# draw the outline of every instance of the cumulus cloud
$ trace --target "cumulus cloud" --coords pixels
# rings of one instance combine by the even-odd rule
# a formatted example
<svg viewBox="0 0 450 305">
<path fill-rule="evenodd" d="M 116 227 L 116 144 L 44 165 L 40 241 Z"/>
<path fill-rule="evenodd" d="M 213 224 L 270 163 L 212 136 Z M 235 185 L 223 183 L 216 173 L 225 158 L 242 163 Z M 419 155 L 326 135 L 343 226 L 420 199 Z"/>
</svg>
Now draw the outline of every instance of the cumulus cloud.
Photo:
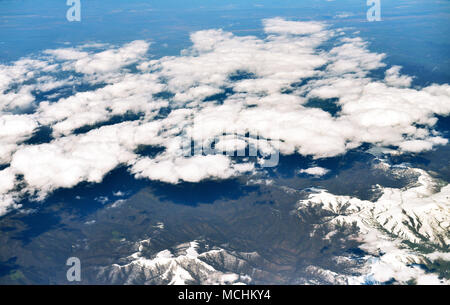
<svg viewBox="0 0 450 305">
<path fill-rule="evenodd" d="M 11 169 L 8 168 L 0 171 L 0 216 L 6 213 L 13 208 L 17 208 L 21 206 L 15 203 L 15 199 L 13 194 L 11 192 L 15 186 L 16 177 L 14 173 Z"/>
<path fill-rule="evenodd" d="M 64 65 L 64 69 L 69 70 L 73 70 L 80 73 L 89 74 L 114 72 L 126 66 L 136 62 L 140 59 L 147 53 L 149 46 L 149 42 L 138 40 L 127 44 L 120 48 L 114 49 L 115 48 L 92 54 L 71 48 L 67 49 L 47 50 L 44 52 L 59 60 L 64 60 L 69 61 Z"/>
<path fill-rule="evenodd" d="M 6 164 L 10 161 L 12 153 L 17 149 L 19 143 L 29 138 L 33 134 L 34 130 L 38 127 L 38 123 L 29 115 L 17 115 L 5 114 L 0 117 L 0 164 Z"/>
<path fill-rule="evenodd" d="M 35 99 L 32 92 L 36 87 L 31 83 L 26 83 L 36 77 L 37 77 L 40 72 L 46 72 L 51 71 L 54 67 L 51 62 L 35 59 L 26 58 L 13 62 L 13 65 L 0 65 L 0 111 L 6 111 L 21 110 L 33 107 L 33 103 Z"/>
<path fill-rule="evenodd" d="M 301 173 L 303 173 L 314 176 L 318 176 L 319 177 L 324 175 L 328 173 L 329 171 L 328 169 L 320 167 L 311 167 L 306 169 L 302 169 L 298 172 Z"/>
<path fill-rule="evenodd" d="M 410 86 L 412 81 L 412 77 L 405 75 L 400 75 L 401 66 L 394 66 L 385 71 L 385 82 L 390 85 L 394 86 L 403 87 L 408 87 Z"/>
<path fill-rule="evenodd" d="M 156 76 L 148 74 L 144 75 L 125 74 L 120 81 L 92 91 L 76 93 L 72 96 L 60 99 L 57 103 L 47 102 L 41 102 L 35 114 L 42 125 L 51 125 L 55 135 L 69 135 L 76 129 L 85 126 L 94 125 L 106 121 L 115 116 L 122 116 L 128 113 L 155 115 L 160 108 L 168 106 L 168 102 L 160 100 L 152 100 L 152 95 L 162 90 L 164 86 L 156 82 Z"/>
<path fill-rule="evenodd" d="M 263 21 L 266 37 L 240 36 L 221 30 L 199 31 L 191 34 L 192 46 L 179 55 L 152 59 L 147 55 L 150 43 L 136 40 L 121 47 L 102 45 L 46 50 L 37 59 L 27 58 L 0 67 L 0 161 L 10 173 L 22 178 L 27 191 L 38 194 L 40 198 L 57 188 L 73 186 L 83 181 L 98 182 L 110 171 L 120 165 L 128 166 L 131 173 L 139 177 L 173 183 L 183 181 L 198 182 L 204 179 L 223 179 L 255 170 L 263 163 L 259 155 L 256 164 L 249 160 L 236 161 L 231 155 L 233 150 L 258 149 L 260 153 L 300 154 L 320 158 L 336 156 L 365 143 L 374 145 L 396 147 L 399 152 L 420 152 L 448 142 L 432 129 L 437 121 L 435 115 L 448 115 L 450 111 L 450 85 L 433 85 L 423 88 L 410 88 L 411 77 L 402 75 L 398 66 L 387 68 L 385 79 L 371 79 L 371 70 L 384 68 L 383 55 L 371 52 L 366 41 L 337 33 L 322 22 L 300 22 L 274 18 Z M 194 142 L 192 149 L 205 148 L 216 138 L 216 149 L 227 153 L 219 154 L 209 151 L 194 155 L 185 155 L 186 143 Z M 30 145 L 26 143 L 43 126 L 53 131 L 46 143 Z M 319 107 L 311 107 L 310 101 L 319 100 L 337 108 L 335 113 Z M 159 153 L 149 156 L 139 154 L 142 145 L 158 149 Z M 12 191 L 5 187 L 1 195 L 13 196 Z M 333 44 L 327 51 L 320 47 L 325 44 Z M 38 99 L 35 92 L 43 93 Z"/>
<path fill-rule="evenodd" d="M 209 155 L 207 156 L 195 156 L 188 158 L 177 158 L 173 160 L 163 160 L 144 158 L 137 161 L 132 168 L 132 172 L 137 174 L 138 177 L 145 177 L 154 180 L 159 180 L 172 183 L 176 183 L 181 180 L 189 182 L 198 182 L 207 178 L 220 178 L 224 179 L 232 176 L 237 173 L 250 171 L 254 168 L 251 164 L 244 167 L 241 165 L 232 165 L 230 159 L 223 155 Z"/>
<path fill-rule="evenodd" d="M 9 167 L 16 172 L 22 174 L 24 180 L 30 188 L 44 194 L 56 188 L 61 187 L 67 188 L 75 186 L 81 181 L 96 182 L 100 182 L 105 174 L 131 158 L 132 153 L 123 148 L 121 144 L 116 140 L 110 140 L 109 136 L 116 136 L 107 130 L 96 130 L 82 137 L 71 136 L 58 139 L 50 143 L 24 147 L 18 150 L 13 156 Z"/>
</svg>

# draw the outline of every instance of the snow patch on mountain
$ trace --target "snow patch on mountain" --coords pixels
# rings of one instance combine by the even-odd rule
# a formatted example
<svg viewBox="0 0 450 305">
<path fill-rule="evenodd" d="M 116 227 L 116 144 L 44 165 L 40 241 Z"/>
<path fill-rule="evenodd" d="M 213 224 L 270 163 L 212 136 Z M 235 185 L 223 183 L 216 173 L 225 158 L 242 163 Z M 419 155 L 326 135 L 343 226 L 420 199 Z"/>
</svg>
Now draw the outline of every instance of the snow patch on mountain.
<svg viewBox="0 0 450 305">
<path fill-rule="evenodd" d="M 392 280 L 405 283 L 409 281 L 420 284 L 434 284 L 449 283 L 449 281 L 441 278 L 436 274 L 428 272 L 422 267 L 427 263 L 433 263 L 435 259 L 448 260 L 450 235 L 450 185 L 443 186 L 441 182 L 434 179 L 425 171 L 418 169 L 411 169 L 419 175 L 416 185 L 408 188 L 401 189 L 377 187 L 382 191 L 382 196 L 373 202 L 348 196 L 340 196 L 332 194 L 323 189 L 312 194 L 306 199 L 298 201 L 298 209 L 302 210 L 309 206 L 320 205 L 325 209 L 331 212 L 330 221 L 334 223 L 356 223 L 360 230 L 360 238 L 363 244 L 360 248 L 368 254 L 365 258 L 367 262 L 366 275 L 349 279 L 353 283 L 380 283 L 387 282 Z"/>
<path fill-rule="evenodd" d="M 150 238 L 139 242 L 138 251 L 127 258 L 127 264 L 114 264 L 108 267 L 102 268 L 98 277 L 111 283 L 138 284 L 165 284 L 174 285 L 197 284 L 248 284 L 252 279 L 248 275 L 216 270 L 209 262 L 217 261 L 224 266 L 228 263 L 234 265 L 238 265 L 243 263 L 231 253 L 219 248 L 208 250 L 208 245 L 198 241 L 193 241 L 179 245 L 172 250 L 167 249 L 161 251 L 150 257 L 145 254 L 147 247 L 150 246 Z"/>
</svg>

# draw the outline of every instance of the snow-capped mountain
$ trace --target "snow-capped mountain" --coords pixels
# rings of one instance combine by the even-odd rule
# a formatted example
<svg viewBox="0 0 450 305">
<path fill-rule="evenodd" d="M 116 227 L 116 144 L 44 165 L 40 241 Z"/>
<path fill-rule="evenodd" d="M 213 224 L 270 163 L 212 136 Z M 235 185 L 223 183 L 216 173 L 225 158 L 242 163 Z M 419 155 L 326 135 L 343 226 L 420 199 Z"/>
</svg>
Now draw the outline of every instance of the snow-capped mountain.
<svg viewBox="0 0 450 305">
<path fill-rule="evenodd" d="M 127 263 L 121 265 L 115 264 L 109 267 L 103 268 L 98 277 L 111 283 L 140 284 L 173 284 L 177 285 L 184 284 L 247 284 L 252 280 L 249 275 L 233 273 L 250 269 L 245 259 L 240 257 L 242 254 L 231 253 L 225 250 L 218 248 L 209 249 L 208 245 L 201 241 L 194 241 L 182 244 L 171 250 L 164 250 L 151 257 L 146 257 L 145 253 L 146 247 L 150 246 L 151 240 L 147 239 L 139 242 L 138 251 L 127 258 Z M 243 255 L 248 259 L 257 258 L 257 254 L 248 253 Z M 216 270 L 219 266 L 222 271 Z"/>
<path fill-rule="evenodd" d="M 306 208 L 319 205 L 331 212 L 329 221 L 335 223 L 355 223 L 361 231 L 359 238 L 363 243 L 362 250 L 367 252 L 366 276 L 351 278 L 349 282 L 385 282 L 390 281 L 426 283 L 449 283 L 434 274 L 426 273 L 423 267 L 435 263 L 448 256 L 450 236 L 450 185 L 443 186 L 426 172 L 419 169 L 413 169 L 419 176 L 416 185 L 405 189 L 381 188 L 382 196 L 374 202 L 347 196 L 340 196 L 321 190 L 298 202 L 299 215 Z"/>
</svg>

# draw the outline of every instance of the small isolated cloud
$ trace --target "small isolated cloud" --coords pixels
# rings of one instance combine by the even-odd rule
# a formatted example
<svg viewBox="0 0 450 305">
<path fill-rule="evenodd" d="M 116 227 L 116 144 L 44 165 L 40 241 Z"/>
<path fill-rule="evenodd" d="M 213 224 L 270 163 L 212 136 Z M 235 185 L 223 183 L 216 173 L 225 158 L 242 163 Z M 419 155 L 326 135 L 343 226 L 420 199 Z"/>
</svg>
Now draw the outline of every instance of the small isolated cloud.
<svg viewBox="0 0 450 305">
<path fill-rule="evenodd" d="M 335 17 L 336 18 L 343 19 L 354 16 L 354 14 L 350 12 L 342 12 L 338 13 Z"/>
<path fill-rule="evenodd" d="M 312 168 L 302 169 L 298 172 L 302 174 L 306 174 L 319 177 L 327 174 L 329 171 L 328 169 L 320 167 L 310 167 Z"/>
<path fill-rule="evenodd" d="M 306 22 L 294 21 L 290 21 L 280 18 L 273 18 L 271 19 L 266 19 L 263 23 L 265 27 L 265 32 L 268 33 L 283 34 L 304 35 L 308 34 L 309 35 L 319 33 L 324 31 L 326 27 L 326 24 L 319 22 L 314 22 L 310 21 Z"/>
</svg>

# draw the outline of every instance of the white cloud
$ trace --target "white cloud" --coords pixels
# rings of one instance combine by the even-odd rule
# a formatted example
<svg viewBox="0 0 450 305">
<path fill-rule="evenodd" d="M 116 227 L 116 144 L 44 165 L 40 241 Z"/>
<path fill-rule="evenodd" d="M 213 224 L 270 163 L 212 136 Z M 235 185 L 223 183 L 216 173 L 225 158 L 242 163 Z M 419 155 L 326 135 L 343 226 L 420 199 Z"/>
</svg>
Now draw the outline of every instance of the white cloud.
<svg viewBox="0 0 450 305">
<path fill-rule="evenodd" d="M 15 186 L 15 182 L 16 176 L 14 172 L 8 168 L 0 171 L 0 216 L 6 213 L 10 210 L 14 208 L 18 208 L 21 206 L 17 204 L 16 205 L 14 196 L 11 192 Z"/>
<path fill-rule="evenodd" d="M 354 73 L 362 76 L 366 74 L 370 71 L 384 66 L 386 65 L 380 61 L 385 57 L 385 54 L 372 53 L 367 48 L 367 42 L 363 41 L 360 37 L 352 38 L 345 37 L 341 39 L 342 44 L 331 49 L 329 53 L 332 58 L 332 62 L 327 67 L 327 72 L 334 74 L 341 75 L 347 73 Z"/>
<path fill-rule="evenodd" d="M 140 40 L 136 40 L 117 49 L 110 49 L 97 53 L 91 54 L 87 52 L 77 50 L 72 48 L 55 50 L 46 50 L 45 53 L 53 56 L 59 60 L 68 60 L 69 62 L 65 65 L 65 69 L 73 69 L 77 72 L 86 74 L 103 73 L 114 72 L 126 66 L 136 62 L 146 54 L 150 45 L 148 42 Z"/>
<path fill-rule="evenodd" d="M 32 136 L 33 133 L 38 126 L 38 123 L 29 115 L 14 115 L 7 114 L 0 116 L 0 164 L 6 164 L 10 162 L 11 156 L 15 151 L 18 147 L 18 143 L 27 139 Z"/>
<path fill-rule="evenodd" d="M 298 172 L 301 173 L 305 173 L 309 175 L 316 176 L 320 177 L 328 173 L 329 171 L 328 169 L 320 167 L 311 167 L 306 169 L 302 169 Z"/>
<path fill-rule="evenodd" d="M 311 22 L 290 21 L 280 18 L 273 18 L 264 20 L 265 33 L 286 34 L 302 35 L 320 33 L 326 28 L 326 24 L 319 22 L 315 22 L 309 21 Z"/>
<path fill-rule="evenodd" d="M 405 75 L 400 75 L 401 66 L 394 66 L 385 71 L 385 82 L 390 85 L 392 86 L 403 87 L 408 87 L 410 86 L 412 81 L 412 77 Z"/>
<path fill-rule="evenodd" d="M 180 181 L 197 182 L 209 178 L 216 178 L 225 179 L 240 173 L 247 172 L 253 170 L 253 164 L 248 164 L 244 165 L 240 164 L 233 165 L 228 157 L 221 155 L 209 155 L 205 156 L 195 156 L 187 158 L 180 157 L 172 160 L 155 160 L 148 158 L 139 159 L 133 166 L 131 171 L 139 177 L 145 177 L 154 180 L 158 180 L 171 183 L 176 183 Z"/>
<path fill-rule="evenodd" d="M 174 183 L 182 181 L 196 182 L 211 178 L 226 178 L 253 170 L 256 164 L 238 164 L 228 156 L 214 155 L 187 157 L 181 153 L 186 141 L 191 138 L 205 142 L 221 137 L 218 147 L 229 151 L 232 145 L 241 150 L 244 145 L 256 145 L 267 154 L 278 150 L 283 154 L 297 153 L 317 158 L 324 158 L 339 155 L 366 142 L 376 145 L 397 147 L 400 152 L 420 152 L 448 142 L 432 129 L 436 122 L 435 114 L 448 115 L 450 111 L 450 85 L 432 85 L 425 88 L 410 88 L 411 78 L 400 74 L 400 68 L 395 66 L 387 70 L 385 79 L 375 80 L 368 77 L 370 70 L 384 68 L 384 54 L 371 53 L 367 43 L 360 38 L 340 37 L 324 23 L 288 21 L 275 17 L 264 21 L 265 38 L 250 36 L 237 36 L 222 30 L 210 30 L 191 33 L 193 46 L 179 55 L 150 60 L 147 55 L 149 43 L 137 40 L 118 48 L 100 44 L 100 51 L 86 46 L 45 51 L 39 60 L 27 59 L 0 66 L 0 136 L 0 163 L 9 164 L 8 171 L 23 175 L 28 189 L 42 196 L 59 187 L 71 187 L 83 181 L 98 182 L 110 171 L 121 164 L 129 166 L 131 172 L 140 177 Z M 54 90 L 69 85 L 86 85 L 88 89 L 65 97 L 50 101 L 35 102 L 32 92 Z M 49 143 L 37 145 L 21 144 L 41 126 L 52 128 L 53 133 Z M 311 98 L 332 99 L 341 110 L 333 115 L 321 109 L 308 107 Z M 157 156 L 143 156 L 135 151 L 141 144 L 163 148 Z M 111 119 L 130 114 L 140 115 L 131 121 L 100 127 Z M 12 108 L 34 108 L 28 115 L 12 114 Z M 81 73 L 76 79 L 60 76 L 60 71 Z M 321 43 L 336 43 L 329 51 L 320 50 Z M 222 101 L 202 101 L 217 94 L 222 94 Z M 171 92 L 173 97 L 169 99 L 159 98 L 154 94 Z M 73 134 L 79 127 L 88 127 L 93 130 L 85 133 Z M 259 140 L 242 138 L 247 133 L 260 136 Z M 127 68 L 135 64 L 137 71 Z M 230 140 L 231 134 L 239 137 Z"/>
<path fill-rule="evenodd" d="M 354 16 L 354 14 L 350 12 L 341 12 L 337 14 L 336 15 L 334 18 L 338 18 L 343 19 Z"/>
<path fill-rule="evenodd" d="M 42 102 L 36 112 L 40 123 L 46 125 L 52 125 L 53 130 L 55 135 L 67 135 L 72 133 L 72 131 L 80 127 L 92 125 L 106 121 L 114 116 L 124 115 L 128 113 L 144 113 L 151 115 L 162 107 L 168 106 L 168 102 L 160 100 L 153 100 L 152 94 L 160 92 L 164 86 L 156 82 L 156 76 L 147 74 L 145 75 L 139 75 L 127 74 L 122 77 L 120 81 L 106 86 L 97 90 L 77 93 L 67 98 L 60 99 L 57 103 Z"/>
<path fill-rule="evenodd" d="M 2 194 L 8 192 L 14 188 L 15 184 L 14 185 L 15 179 L 15 175 L 13 171 L 11 169 L 7 168 L 8 169 L 1 170 L 0 173 L 1 180 L 0 181 L 0 194 Z"/>
<path fill-rule="evenodd" d="M 121 143 L 120 135 L 120 126 L 115 126 L 111 128 L 101 128 L 90 132 L 81 136 L 71 136 L 60 138 L 48 143 L 38 145 L 21 147 L 18 151 L 14 153 L 10 166 L 15 172 L 23 174 L 23 178 L 31 190 L 36 190 L 42 196 L 55 189 L 60 187 L 67 188 L 72 187 L 83 181 L 92 182 L 101 182 L 104 175 L 119 165 L 126 162 L 135 157 L 133 153 L 126 149 L 125 144 Z"/>
</svg>

